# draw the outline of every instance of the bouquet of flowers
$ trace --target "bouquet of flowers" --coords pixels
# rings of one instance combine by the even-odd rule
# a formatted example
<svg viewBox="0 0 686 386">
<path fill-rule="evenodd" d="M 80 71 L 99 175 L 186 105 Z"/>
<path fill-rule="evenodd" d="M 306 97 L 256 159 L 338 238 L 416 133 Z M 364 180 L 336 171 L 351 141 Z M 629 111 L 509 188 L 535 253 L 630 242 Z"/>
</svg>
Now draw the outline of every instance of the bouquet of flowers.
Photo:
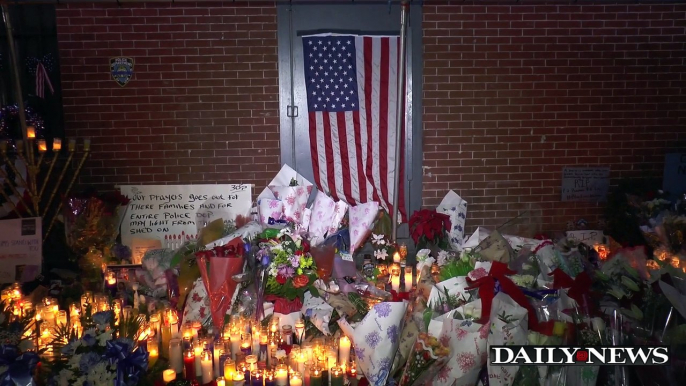
<svg viewBox="0 0 686 386">
<path fill-rule="evenodd" d="M 106 247 L 112 245 L 119 232 L 119 228 L 124 217 L 129 199 L 117 192 L 111 194 L 99 195 L 93 195 L 82 197 L 76 196 L 67 198 L 65 208 L 65 226 L 67 245 L 78 255 L 82 255 L 93 247 L 102 251 Z"/>
<path fill-rule="evenodd" d="M 450 218 L 447 214 L 438 213 L 434 210 L 423 209 L 419 211 L 415 211 L 409 221 L 410 230 L 411 236 L 418 248 L 422 248 L 428 245 L 435 245 L 443 248 L 447 248 L 447 239 L 446 235 L 450 228 Z"/>
<path fill-rule="evenodd" d="M 438 339 L 425 333 L 421 333 L 418 337 L 399 383 L 399 386 L 413 386 L 424 385 L 427 381 L 436 376 L 443 365 L 447 362 L 450 352 L 449 348 L 444 346 Z"/>
<path fill-rule="evenodd" d="M 371 243 L 374 248 L 374 255 L 377 261 L 386 261 L 387 259 L 391 259 L 395 249 L 393 245 L 385 234 L 376 234 L 372 233 Z"/>
<path fill-rule="evenodd" d="M 283 230 L 277 239 L 270 240 L 262 244 L 262 248 L 259 254 L 266 258 L 263 263 L 268 261 L 266 268 L 268 276 L 266 281 L 265 294 L 287 299 L 291 301 L 298 299 L 302 301 L 304 294 L 317 278 L 315 262 L 310 253 L 310 247 L 308 242 L 299 236 Z"/>
</svg>

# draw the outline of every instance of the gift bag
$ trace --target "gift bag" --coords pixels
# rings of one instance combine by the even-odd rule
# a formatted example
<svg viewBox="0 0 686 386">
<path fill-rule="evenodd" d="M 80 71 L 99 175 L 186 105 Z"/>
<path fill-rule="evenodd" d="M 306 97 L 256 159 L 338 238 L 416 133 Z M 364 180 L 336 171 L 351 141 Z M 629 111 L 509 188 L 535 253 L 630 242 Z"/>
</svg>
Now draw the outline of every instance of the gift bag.
<svg viewBox="0 0 686 386">
<path fill-rule="evenodd" d="M 364 374 L 371 386 L 385 386 L 391 370 L 394 357 L 398 348 L 400 331 L 402 330 L 402 322 L 407 306 L 407 302 L 383 302 L 374 305 L 360 323 L 353 327 L 343 318 L 338 321 L 339 327 L 353 342 L 359 370 Z"/>
<path fill-rule="evenodd" d="M 492 300 L 490 316 L 490 333 L 487 340 L 488 346 L 495 345 L 499 346 L 506 345 L 523 345 L 527 344 L 528 324 L 528 310 L 518 305 L 511 297 L 500 291 Z M 491 365 L 489 360 L 487 364 L 490 386 L 512 386 L 519 368 L 518 366 L 503 366 Z"/>
</svg>

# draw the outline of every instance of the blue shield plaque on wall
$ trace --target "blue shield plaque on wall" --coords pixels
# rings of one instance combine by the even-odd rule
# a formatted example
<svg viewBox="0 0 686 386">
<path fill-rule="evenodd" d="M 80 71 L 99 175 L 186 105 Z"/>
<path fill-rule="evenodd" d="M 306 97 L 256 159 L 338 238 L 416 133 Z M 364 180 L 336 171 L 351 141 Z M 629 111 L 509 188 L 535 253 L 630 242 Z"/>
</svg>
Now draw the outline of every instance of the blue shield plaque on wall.
<svg viewBox="0 0 686 386">
<path fill-rule="evenodd" d="M 133 58 L 121 57 L 110 58 L 110 67 L 112 78 L 123 88 L 130 80 L 133 74 L 134 62 Z"/>
</svg>

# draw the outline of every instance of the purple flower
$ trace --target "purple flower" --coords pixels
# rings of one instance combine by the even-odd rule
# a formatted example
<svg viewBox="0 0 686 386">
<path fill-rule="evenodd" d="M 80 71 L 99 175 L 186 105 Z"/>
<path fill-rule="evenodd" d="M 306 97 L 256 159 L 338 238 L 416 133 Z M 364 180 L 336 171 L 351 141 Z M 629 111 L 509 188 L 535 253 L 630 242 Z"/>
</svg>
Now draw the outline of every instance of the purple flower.
<svg viewBox="0 0 686 386">
<path fill-rule="evenodd" d="M 96 341 L 95 337 L 89 334 L 85 334 L 82 338 L 83 343 L 87 346 L 93 346 L 96 342 Z"/>
<path fill-rule="evenodd" d="M 398 327 L 397 325 L 393 325 L 388 327 L 386 332 L 387 334 L 388 339 L 392 341 L 396 341 L 398 338 L 399 333 L 398 331 Z"/>
<path fill-rule="evenodd" d="M 268 249 L 266 248 L 262 248 L 257 252 L 256 256 L 257 260 L 264 266 L 268 266 L 270 263 L 270 254 Z"/>
<path fill-rule="evenodd" d="M 93 352 L 89 352 L 82 355 L 79 362 L 79 370 L 84 373 L 89 371 L 92 367 L 101 361 L 101 359 L 99 355 Z"/>
<path fill-rule="evenodd" d="M 387 303 L 380 303 L 376 305 L 375 304 L 374 309 L 378 316 L 384 318 L 390 315 L 391 311 L 391 305 Z"/>
<path fill-rule="evenodd" d="M 373 349 L 375 349 L 378 344 L 380 343 L 381 339 L 380 335 L 378 331 L 373 331 L 365 336 L 365 340 L 368 345 Z"/>
<path fill-rule="evenodd" d="M 281 264 L 277 269 L 277 273 L 282 276 L 286 278 L 291 278 L 294 276 L 295 272 L 294 268 L 285 264 Z"/>
<path fill-rule="evenodd" d="M 365 360 L 365 349 L 363 348 L 359 348 L 358 346 L 354 346 L 355 353 L 358 360 L 363 361 Z"/>
<path fill-rule="evenodd" d="M 297 268 L 299 267 L 299 263 L 300 257 L 295 255 L 289 257 L 289 261 L 293 268 Z"/>
</svg>

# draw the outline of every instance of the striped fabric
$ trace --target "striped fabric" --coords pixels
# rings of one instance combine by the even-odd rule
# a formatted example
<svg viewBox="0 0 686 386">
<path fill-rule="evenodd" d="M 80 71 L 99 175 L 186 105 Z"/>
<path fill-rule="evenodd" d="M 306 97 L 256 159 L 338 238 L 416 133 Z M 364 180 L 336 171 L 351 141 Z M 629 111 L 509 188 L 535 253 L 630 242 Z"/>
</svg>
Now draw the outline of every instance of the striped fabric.
<svg viewBox="0 0 686 386">
<path fill-rule="evenodd" d="M 303 36 L 304 65 L 308 107 L 310 142 L 315 183 L 320 190 L 339 200 L 343 200 L 352 205 L 374 201 L 379 202 L 390 214 L 394 214 L 393 208 L 396 126 L 397 89 L 399 56 L 399 36 L 365 36 L 326 34 L 326 35 Z M 405 218 L 403 186 L 404 164 L 400 159 L 400 171 L 399 204 L 401 212 L 401 219 Z M 401 157 L 404 154 L 404 123 L 401 141 Z"/>
<path fill-rule="evenodd" d="M 44 98 L 45 88 L 45 83 L 47 82 L 48 87 L 50 91 L 54 94 L 54 89 L 52 85 L 47 72 L 43 64 L 39 62 L 36 69 L 36 95 L 40 98 Z"/>
</svg>

